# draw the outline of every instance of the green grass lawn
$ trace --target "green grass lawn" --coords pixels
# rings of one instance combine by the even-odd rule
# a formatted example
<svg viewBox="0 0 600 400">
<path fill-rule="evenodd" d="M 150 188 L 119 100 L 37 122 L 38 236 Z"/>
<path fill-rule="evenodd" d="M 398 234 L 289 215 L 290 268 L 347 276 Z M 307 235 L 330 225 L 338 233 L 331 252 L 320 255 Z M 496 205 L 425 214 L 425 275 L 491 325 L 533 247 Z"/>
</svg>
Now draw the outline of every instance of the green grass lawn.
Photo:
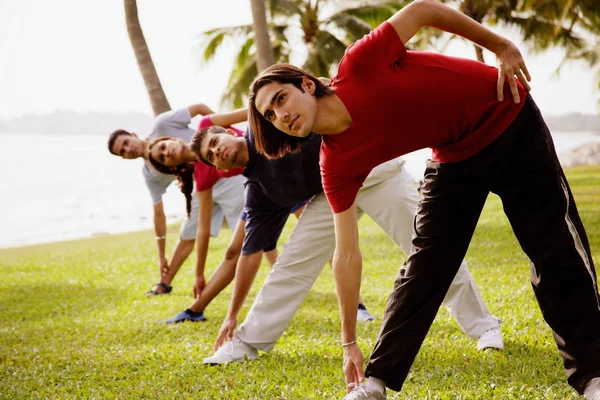
<svg viewBox="0 0 600 400">
<path fill-rule="evenodd" d="M 338 310 L 331 270 L 326 268 L 274 351 L 251 362 L 220 367 L 203 366 L 201 360 L 212 353 L 213 342 L 229 305 L 230 287 L 206 309 L 207 322 L 169 325 L 159 322 L 186 308 L 191 302 L 195 254 L 185 263 L 175 281 L 172 295 L 146 298 L 142 295 L 158 279 L 153 232 L 139 232 L 91 239 L 20 248 L 0 250 L 2 281 L 0 300 L 0 398 L 15 399 L 44 398 L 146 399 L 151 398 L 238 399 L 338 399 L 344 395 Z M 529 266 L 512 233 L 497 197 L 490 196 L 467 256 L 470 269 L 491 311 L 505 321 L 502 326 L 506 347 L 504 351 L 476 351 L 476 343 L 465 336 L 442 307 L 413 366 L 402 393 L 389 392 L 388 399 L 578 399 L 578 395 L 566 383 L 562 363 L 548 326 L 544 323 L 529 283 Z M 381 318 L 396 272 L 405 257 L 372 221 L 364 217 L 361 223 L 361 245 L 364 261 L 362 294 L 370 311 Z M 598 264 L 600 244 L 600 166 L 571 169 L 567 173 Z M 379 325 L 379 321 L 359 324 L 358 339 L 366 357 L 371 352 Z M 231 234 L 225 229 L 217 240 L 212 240 L 207 274 L 217 266 Z M 240 323 L 269 270 L 264 264 L 240 318 Z M 178 227 L 169 227 L 169 250 L 177 236 Z M 280 244 L 286 241 L 294 222 L 291 218 Z"/>
</svg>

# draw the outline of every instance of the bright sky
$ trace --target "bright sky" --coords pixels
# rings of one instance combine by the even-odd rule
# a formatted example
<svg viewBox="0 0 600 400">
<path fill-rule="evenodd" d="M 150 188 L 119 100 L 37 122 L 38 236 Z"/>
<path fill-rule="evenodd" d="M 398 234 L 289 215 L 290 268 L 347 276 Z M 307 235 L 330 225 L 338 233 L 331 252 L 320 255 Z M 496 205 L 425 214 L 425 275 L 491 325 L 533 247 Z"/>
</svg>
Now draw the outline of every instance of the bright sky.
<svg viewBox="0 0 600 400">
<path fill-rule="evenodd" d="M 8 119 L 30 113 L 49 113 L 59 109 L 81 111 L 137 111 L 152 115 L 146 91 L 130 44 L 125 25 L 123 0 L 88 1 L 74 0 L 0 0 L 0 119 Z M 251 23 L 250 0 L 188 0 L 166 1 L 138 0 L 140 21 L 164 89 L 173 109 L 201 101 L 218 110 L 220 96 L 226 85 L 234 54 L 232 45 L 227 49 L 208 67 L 200 67 L 197 47 L 199 43 L 198 33 L 212 27 Z M 557 79 L 553 74 L 561 59 L 561 51 L 551 51 L 539 56 L 531 55 L 522 47 L 532 77 L 533 94 L 543 113 L 548 115 L 569 112 L 595 113 L 598 94 L 594 86 L 594 73 L 584 64 L 569 64 Z M 473 49 L 457 41 L 446 53 L 458 56 L 473 57 Z M 493 57 L 488 53 L 487 58 L 491 61 Z M 510 35 L 513 40 L 518 36 Z"/>
</svg>

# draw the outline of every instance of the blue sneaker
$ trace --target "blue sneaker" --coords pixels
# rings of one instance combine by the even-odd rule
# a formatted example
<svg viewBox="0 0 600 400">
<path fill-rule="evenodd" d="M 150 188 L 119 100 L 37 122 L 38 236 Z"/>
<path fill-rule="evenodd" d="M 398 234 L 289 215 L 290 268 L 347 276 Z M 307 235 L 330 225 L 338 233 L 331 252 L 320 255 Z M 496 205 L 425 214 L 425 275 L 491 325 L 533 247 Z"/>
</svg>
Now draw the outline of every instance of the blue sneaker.
<svg viewBox="0 0 600 400">
<path fill-rule="evenodd" d="M 187 321 L 195 322 L 206 321 L 206 319 L 203 313 L 204 312 L 195 313 L 198 315 L 193 316 L 187 311 L 189 310 L 184 310 L 186 311 L 181 312 L 175 316 L 163 322 L 170 323 L 177 323 Z"/>
</svg>

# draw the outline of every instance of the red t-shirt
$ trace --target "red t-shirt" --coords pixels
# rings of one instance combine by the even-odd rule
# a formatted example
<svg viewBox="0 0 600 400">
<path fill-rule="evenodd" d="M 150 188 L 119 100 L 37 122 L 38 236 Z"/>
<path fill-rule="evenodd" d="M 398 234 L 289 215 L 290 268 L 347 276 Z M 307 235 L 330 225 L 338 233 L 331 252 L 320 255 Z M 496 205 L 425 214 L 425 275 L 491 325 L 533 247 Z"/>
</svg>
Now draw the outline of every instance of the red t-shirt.
<svg viewBox="0 0 600 400">
<path fill-rule="evenodd" d="M 386 22 L 349 47 L 339 65 L 337 74 L 332 80 L 331 85 L 348 110 L 352 120 L 352 126 L 340 134 L 323 135 L 320 158 L 323 187 L 334 213 L 342 212 L 352 205 L 358 191 L 372 168 L 386 161 L 422 148 L 432 148 L 434 160 L 441 162 L 456 162 L 474 155 L 493 142 L 515 118 L 524 104 L 526 92 L 519 82 L 520 105 L 513 102 L 509 87 L 505 85 L 505 101 L 499 102 L 496 95 L 497 69 L 480 62 L 420 51 L 407 51 L 392 25 Z"/>
<path fill-rule="evenodd" d="M 196 190 L 199 192 L 212 188 L 219 179 L 230 177 L 242 174 L 244 168 L 240 167 L 231 169 L 226 172 L 219 170 L 200 161 L 196 161 L 194 167 L 194 177 L 196 184 Z M 202 117 L 198 125 L 198 129 L 203 129 L 214 125 L 211 120 L 209 115 Z M 238 136 L 242 136 L 243 132 L 237 128 L 229 126 L 225 128 L 234 130 Z"/>
</svg>

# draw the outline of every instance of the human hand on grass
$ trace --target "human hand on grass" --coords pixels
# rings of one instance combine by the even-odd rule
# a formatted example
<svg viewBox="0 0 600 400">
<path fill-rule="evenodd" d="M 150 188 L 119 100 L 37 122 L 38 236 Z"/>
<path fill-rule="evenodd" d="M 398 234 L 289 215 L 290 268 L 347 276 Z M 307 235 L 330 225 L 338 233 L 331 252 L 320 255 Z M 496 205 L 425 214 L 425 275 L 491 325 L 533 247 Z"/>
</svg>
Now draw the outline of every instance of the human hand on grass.
<svg viewBox="0 0 600 400">
<path fill-rule="evenodd" d="M 214 349 L 215 353 L 226 341 L 232 340 L 233 334 L 237 325 L 237 318 L 227 316 L 222 325 L 218 334 Z"/>
<path fill-rule="evenodd" d="M 363 355 L 358 345 L 355 343 L 344 347 L 343 362 L 343 368 L 347 391 L 348 394 L 356 384 L 357 385 L 363 381 L 365 377 L 363 366 Z M 354 386 L 349 384 L 354 383 Z"/>
<path fill-rule="evenodd" d="M 197 276 L 194 284 L 193 289 L 194 298 L 197 299 L 199 298 L 206 285 L 205 277 L 206 276 L 202 275 L 201 276 Z"/>
<path fill-rule="evenodd" d="M 532 80 L 524 60 L 518 48 L 511 41 L 506 40 L 495 53 L 497 58 L 498 77 L 497 84 L 497 94 L 499 102 L 504 100 L 504 82 L 508 83 L 515 103 L 520 103 L 520 97 L 518 91 L 518 86 L 515 77 L 519 80 L 525 89 L 529 92 L 531 88 L 528 82 Z"/>
<path fill-rule="evenodd" d="M 161 277 L 165 277 L 169 272 L 169 264 L 167 259 L 164 256 L 159 258 L 159 268 L 161 273 Z"/>
</svg>

